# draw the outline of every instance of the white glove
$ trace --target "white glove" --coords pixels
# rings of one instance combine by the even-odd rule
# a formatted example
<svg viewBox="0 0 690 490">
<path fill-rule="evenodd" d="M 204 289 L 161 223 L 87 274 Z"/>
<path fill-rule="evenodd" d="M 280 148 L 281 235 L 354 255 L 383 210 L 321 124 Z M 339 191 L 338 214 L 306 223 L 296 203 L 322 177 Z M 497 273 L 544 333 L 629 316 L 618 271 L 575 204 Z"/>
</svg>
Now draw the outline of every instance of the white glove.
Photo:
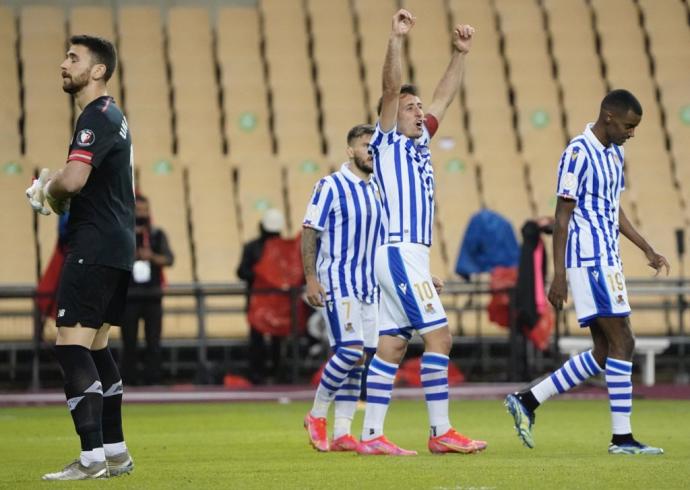
<svg viewBox="0 0 690 490">
<path fill-rule="evenodd" d="M 50 193 L 49 189 L 51 181 L 48 181 L 43 188 L 44 196 L 50 207 L 57 215 L 62 215 L 69 211 L 70 205 L 71 200 L 69 198 L 59 199 L 54 198 Z"/>
<path fill-rule="evenodd" d="M 34 179 L 31 186 L 25 191 L 26 195 L 33 210 L 43 215 L 50 215 L 50 210 L 45 205 L 45 198 L 46 198 L 44 189 L 46 184 L 49 173 L 48 168 L 42 169 L 38 179 Z"/>
</svg>

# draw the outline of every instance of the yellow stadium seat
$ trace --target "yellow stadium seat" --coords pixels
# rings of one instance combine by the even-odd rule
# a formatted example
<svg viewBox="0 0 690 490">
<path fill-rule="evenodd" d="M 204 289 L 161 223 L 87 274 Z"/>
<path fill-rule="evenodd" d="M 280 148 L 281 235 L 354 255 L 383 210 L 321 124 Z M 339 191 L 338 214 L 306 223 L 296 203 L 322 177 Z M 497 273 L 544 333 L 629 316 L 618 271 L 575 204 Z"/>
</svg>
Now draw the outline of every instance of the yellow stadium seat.
<svg viewBox="0 0 690 490">
<path fill-rule="evenodd" d="M 259 19 L 257 9 L 249 7 L 228 7 L 219 9 L 217 22 L 218 50 L 218 59 L 222 72 L 221 82 L 224 92 L 225 132 L 232 158 L 242 158 L 271 153 L 271 138 L 268 126 L 268 117 L 267 94 L 259 48 L 260 44 Z"/>
</svg>

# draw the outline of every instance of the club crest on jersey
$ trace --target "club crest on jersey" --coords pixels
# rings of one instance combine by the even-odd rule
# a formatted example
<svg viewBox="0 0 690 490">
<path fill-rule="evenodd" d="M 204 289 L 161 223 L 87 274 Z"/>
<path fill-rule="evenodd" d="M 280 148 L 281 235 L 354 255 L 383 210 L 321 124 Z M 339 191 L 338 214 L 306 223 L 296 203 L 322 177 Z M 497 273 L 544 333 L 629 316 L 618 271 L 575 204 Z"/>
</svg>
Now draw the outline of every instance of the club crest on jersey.
<svg viewBox="0 0 690 490">
<path fill-rule="evenodd" d="M 84 147 L 91 146 L 95 141 L 95 135 L 93 131 L 89 129 L 83 129 L 77 134 L 76 141 L 77 145 Z"/>
</svg>

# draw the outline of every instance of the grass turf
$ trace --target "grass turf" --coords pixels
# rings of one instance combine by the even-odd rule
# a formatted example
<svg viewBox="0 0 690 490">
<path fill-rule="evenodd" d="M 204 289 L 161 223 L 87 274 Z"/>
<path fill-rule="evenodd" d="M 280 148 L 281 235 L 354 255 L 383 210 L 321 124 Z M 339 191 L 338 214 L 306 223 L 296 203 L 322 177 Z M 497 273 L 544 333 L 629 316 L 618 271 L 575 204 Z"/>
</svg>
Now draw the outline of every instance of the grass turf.
<svg viewBox="0 0 690 490">
<path fill-rule="evenodd" d="M 609 417 L 606 401 L 555 400 L 539 410 L 535 434 L 536 448 L 531 450 L 522 447 L 512 427 L 512 421 L 499 401 L 452 401 L 451 418 L 467 435 L 488 440 L 489 448 L 480 455 L 430 455 L 426 449 L 427 427 L 425 403 L 399 400 L 392 403 L 385 432 L 395 443 L 420 452 L 416 458 L 364 457 L 346 453 L 317 453 L 309 447 L 302 422 L 308 403 L 173 404 L 124 406 L 126 439 L 137 464 L 133 474 L 105 481 L 80 482 L 81 487 L 97 485 L 104 488 L 254 488 L 258 489 L 287 488 L 458 489 L 487 488 L 689 488 L 690 474 L 689 402 L 635 401 L 633 416 L 636 435 L 641 441 L 665 447 L 665 456 L 609 456 L 606 451 L 609 438 Z M 78 442 L 65 407 L 0 408 L 0 488 L 73 487 L 73 482 L 39 482 L 43 473 L 57 470 L 78 454 Z M 363 414 L 357 414 L 354 428 L 357 435 Z"/>
</svg>

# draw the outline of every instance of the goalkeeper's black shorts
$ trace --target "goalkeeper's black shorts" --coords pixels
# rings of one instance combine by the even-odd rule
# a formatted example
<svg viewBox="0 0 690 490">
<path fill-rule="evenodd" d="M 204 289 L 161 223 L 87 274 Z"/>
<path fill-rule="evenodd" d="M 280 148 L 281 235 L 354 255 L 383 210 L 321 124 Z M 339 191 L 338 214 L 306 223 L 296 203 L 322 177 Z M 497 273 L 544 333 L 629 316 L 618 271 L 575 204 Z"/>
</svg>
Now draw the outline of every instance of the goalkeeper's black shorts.
<svg viewBox="0 0 690 490">
<path fill-rule="evenodd" d="M 131 273 L 125 270 L 96 264 L 85 264 L 67 260 L 63 265 L 57 295 L 57 314 L 56 323 L 57 327 L 80 325 L 84 327 L 99 328 L 105 323 L 117 326 L 121 326 L 127 298 L 127 291 Z"/>
</svg>

